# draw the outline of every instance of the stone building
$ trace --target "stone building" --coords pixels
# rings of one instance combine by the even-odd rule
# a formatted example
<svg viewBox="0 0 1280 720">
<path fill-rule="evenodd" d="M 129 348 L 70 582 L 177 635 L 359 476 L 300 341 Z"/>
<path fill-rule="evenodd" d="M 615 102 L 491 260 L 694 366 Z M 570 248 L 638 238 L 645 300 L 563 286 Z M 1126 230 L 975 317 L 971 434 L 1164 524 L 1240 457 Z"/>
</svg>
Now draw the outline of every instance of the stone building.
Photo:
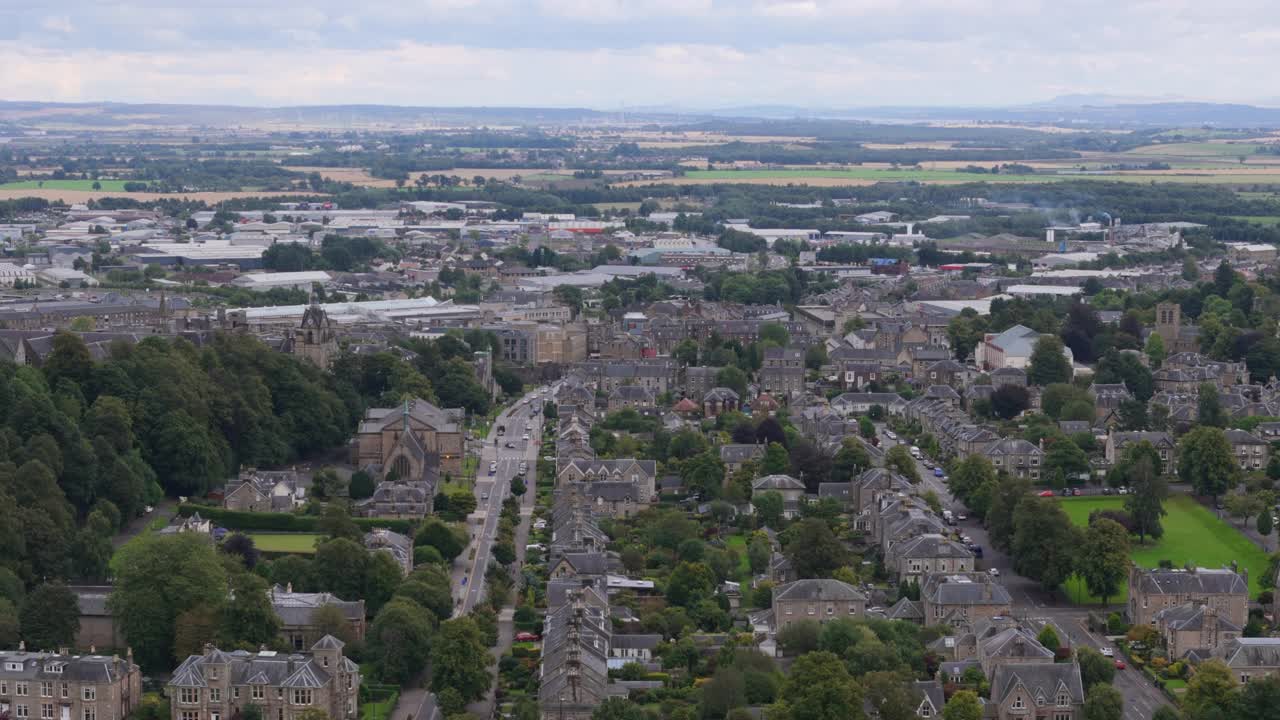
<svg viewBox="0 0 1280 720">
<path fill-rule="evenodd" d="M 1189 603 L 1196 603 L 1215 608 L 1220 617 L 1241 628 L 1247 623 L 1248 595 L 1248 571 L 1237 572 L 1230 569 L 1189 568 L 1157 569 L 1148 570 L 1135 566 L 1130 568 L 1128 583 L 1128 612 L 1130 623 L 1137 625 L 1155 625 L 1157 612 Z"/>
<path fill-rule="evenodd" d="M 442 409 L 421 399 L 407 401 L 400 408 L 374 408 L 367 410 L 352 443 L 353 464 L 382 480 L 373 496 L 361 504 L 362 514 L 378 517 L 419 517 L 432 511 L 434 495 L 443 476 L 461 477 L 465 444 L 462 428 L 465 412 L 461 409 Z"/>
<path fill-rule="evenodd" d="M 286 349 L 296 356 L 305 359 L 322 368 L 327 368 L 338 351 L 337 335 L 332 321 L 322 307 L 316 303 L 313 296 L 312 302 L 305 311 L 298 327 L 292 331 L 286 342 Z"/>
<path fill-rule="evenodd" d="M 21 644 L 18 650 L 0 651 L 0 717 L 28 720 L 123 720 L 132 714 L 142 700 L 140 668 L 132 662 L 132 653 L 125 657 L 93 654 L 73 655 L 65 648 L 56 653 L 28 652 Z"/>
<path fill-rule="evenodd" d="M 281 623 L 280 634 L 293 649 L 299 651 L 312 646 L 326 634 L 316 624 L 315 612 L 325 607 L 332 607 L 340 611 L 350 626 L 355 640 L 363 639 L 366 625 L 366 613 L 364 600 L 346 601 L 328 592 L 318 593 L 294 592 L 291 584 L 286 586 L 275 585 L 268 591 L 271 604 Z"/>
<path fill-rule="evenodd" d="M 318 710 L 333 719 L 357 717 L 361 677 L 358 665 L 343 655 L 343 642 L 327 634 L 313 645 L 308 653 L 284 654 L 265 650 L 255 653 L 240 650 L 228 653 L 206 644 L 202 654 L 189 656 L 173 673 L 168 683 L 172 720 L 230 720 L 240 716 L 248 705 L 258 705 L 264 720 L 295 720 L 308 710 Z"/>
<path fill-rule="evenodd" d="M 805 579 L 791 582 L 776 588 L 773 597 L 773 608 L 775 628 L 779 633 L 792 623 L 808 620 L 824 623 L 837 618 L 861 618 L 865 616 L 866 596 L 851 585 L 835 579 Z"/>
</svg>

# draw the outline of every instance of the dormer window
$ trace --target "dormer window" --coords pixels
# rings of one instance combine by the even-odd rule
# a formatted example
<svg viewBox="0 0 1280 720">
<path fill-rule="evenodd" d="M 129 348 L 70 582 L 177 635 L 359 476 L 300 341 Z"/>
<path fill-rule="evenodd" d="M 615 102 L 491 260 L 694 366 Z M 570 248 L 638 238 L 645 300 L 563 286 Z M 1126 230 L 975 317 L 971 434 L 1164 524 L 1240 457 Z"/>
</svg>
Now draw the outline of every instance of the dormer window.
<svg viewBox="0 0 1280 720">
<path fill-rule="evenodd" d="M 1059 692 L 1056 699 L 1056 704 L 1061 707 L 1065 707 L 1070 705 L 1070 697 L 1068 693 L 1064 692 Z"/>
</svg>

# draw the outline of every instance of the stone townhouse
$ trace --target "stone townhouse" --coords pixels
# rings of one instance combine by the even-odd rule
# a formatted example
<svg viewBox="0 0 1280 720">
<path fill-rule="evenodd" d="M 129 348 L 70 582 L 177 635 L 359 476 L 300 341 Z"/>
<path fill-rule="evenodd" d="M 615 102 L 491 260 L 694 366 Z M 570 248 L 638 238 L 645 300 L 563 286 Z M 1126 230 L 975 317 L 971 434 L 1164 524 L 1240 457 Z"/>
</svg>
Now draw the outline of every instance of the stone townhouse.
<svg viewBox="0 0 1280 720">
<path fill-rule="evenodd" d="M 538 697 L 541 716 L 544 720 L 590 720 L 594 709 L 605 701 L 609 695 L 608 664 L 613 635 L 609 601 L 602 591 L 587 587 L 578 587 L 567 591 L 563 602 L 554 608 L 550 607 L 544 620 L 539 693 Z"/>
<path fill-rule="evenodd" d="M 990 679 L 990 699 L 984 711 L 984 717 L 994 720 L 1081 720 L 1084 716 L 1084 692 L 1078 664 L 1073 663 L 1012 663 L 999 665 Z"/>
<path fill-rule="evenodd" d="M 702 401 L 703 415 L 708 418 L 713 418 L 723 413 L 739 411 L 740 405 L 740 398 L 737 392 L 729 388 L 721 387 L 715 387 L 703 396 Z"/>
<path fill-rule="evenodd" d="M 1248 576 L 1247 571 L 1237 572 L 1231 569 L 1188 568 L 1184 569 L 1146 569 L 1135 566 L 1130 568 L 1128 580 L 1128 616 L 1132 625 L 1155 625 L 1157 612 L 1189 603 L 1195 603 L 1215 608 L 1219 616 L 1242 628 L 1247 622 L 1248 594 Z"/>
<path fill-rule="evenodd" d="M 1021 368 L 1007 367 L 994 370 L 989 373 L 992 387 L 996 389 L 1010 385 L 1021 387 L 1027 387 L 1028 383 L 1026 371 Z"/>
<path fill-rule="evenodd" d="M 778 492 L 783 499 L 784 505 L 783 515 L 787 518 L 793 518 L 799 515 L 801 503 L 803 502 L 806 488 L 803 482 L 789 475 L 783 474 L 775 474 L 757 478 L 752 485 L 752 496 L 757 497 L 767 492 Z"/>
<path fill-rule="evenodd" d="M 1109 384 L 1094 383 L 1088 391 L 1095 404 L 1095 421 L 1104 425 L 1113 425 L 1119 421 L 1119 411 L 1122 404 L 1135 399 L 1123 383 Z"/>
<path fill-rule="evenodd" d="M 944 624 L 960 627 L 980 620 L 1009 615 L 1011 611 L 1011 597 L 1007 589 L 985 573 L 953 573 L 928 575 L 921 587 L 921 605 L 925 625 L 937 625 Z"/>
<path fill-rule="evenodd" d="M 327 634 L 306 653 L 285 654 L 265 650 L 253 653 L 242 650 L 224 652 L 208 644 L 201 655 L 190 655 L 173 673 L 168 683 L 168 693 L 171 699 L 171 720 L 230 720 L 241 715 L 248 705 L 258 705 L 265 720 L 295 720 L 308 711 L 318 710 L 331 718 L 357 718 L 361 677 L 358 665 L 343 655 L 343 642 Z"/>
<path fill-rule="evenodd" d="M 132 716 L 142 697 L 140 669 L 132 660 L 131 652 L 127 657 L 99 655 L 92 652 L 87 655 L 72 655 L 66 648 L 54 653 L 26 651 L 23 644 L 16 650 L 0 651 L 0 716 L 24 720 L 123 720 Z"/>
<path fill-rule="evenodd" d="M 896 543 L 890 549 L 885 559 L 886 569 L 897 576 L 900 581 L 922 580 L 924 576 L 936 573 L 965 573 L 974 570 L 974 554 L 966 546 L 941 534 L 929 533 Z"/>
<path fill-rule="evenodd" d="M 1242 685 L 1253 679 L 1280 674 L 1280 638 L 1263 637 L 1257 638 L 1237 637 L 1225 643 L 1214 656 L 1223 661 L 1230 670 L 1233 677 Z"/>
<path fill-rule="evenodd" d="M 1003 471 L 1015 477 L 1028 479 L 1036 483 L 1040 478 L 1040 471 L 1044 453 L 1038 446 L 1019 438 L 1005 438 L 993 444 L 987 449 L 986 454 L 997 471 Z"/>
<path fill-rule="evenodd" d="M 1177 464 L 1176 454 L 1177 446 L 1172 436 L 1166 432 L 1147 432 L 1129 431 L 1123 432 L 1112 429 L 1108 434 L 1104 449 L 1104 456 L 1107 464 L 1113 466 L 1122 459 L 1125 449 L 1131 445 L 1144 441 L 1150 443 L 1157 452 L 1162 462 L 1162 467 L 1157 470 L 1166 475 L 1171 475 L 1176 472 Z"/>
<path fill-rule="evenodd" d="M 1155 614 L 1156 627 L 1164 641 L 1167 658 L 1178 660 L 1193 652 L 1203 657 L 1215 652 L 1229 641 L 1242 636 L 1242 628 L 1221 616 L 1217 608 L 1197 603 L 1188 603 L 1161 610 Z"/>
<path fill-rule="evenodd" d="M 901 364 L 909 365 L 912 378 L 918 381 L 922 381 L 928 378 L 928 371 L 931 366 L 950 359 L 950 352 L 944 348 L 921 346 L 909 346 L 902 349 L 897 355 L 897 361 Z"/>
<path fill-rule="evenodd" d="M 650 410 L 654 408 L 656 404 L 655 395 L 651 389 L 640 386 L 630 385 L 622 385 L 609 394 L 607 412 L 612 413 L 629 408 L 639 411 Z"/>
<path fill-rule="evenodd" d="M 237 478 L 228 482 L 223 490 L 223 506 L 228 510 L 254 512 L 290 512 L 304 504 L 306 500 L 306 488 L 300 484 L 296 470 L 272 471 L 265 471 L 254 469 L 248 469 L 240 472 Z"/>
<path fill-rule="evenodd" d="M 1046 648 L 1027 630 L 1014 624 L 1004 626 L 1000 622 L 987 625 L 989 631 L 980 634 L 976 641 L 976 654 L 985 676 L 989 678 L 993 676 L 997 667 L 1008 664 L 1054 663 L 1055 653 Z"/>
<path fill-rule="evenodd" d="M 824 623 L 837 618 L 861 618 L 865 616 L 866 596 L 851 585 L 835 579 L 805 579 L 788 583 L 775 589 L 772 604 L 776 631 L 781 632 L 791 624 L 806 620 Z"/>
<path fill-rule="evenodd" d="M 692 398 L 701 398 L 712 389 L 717 386 L 716 376 L 723 368 L 717 367 L 689 366 L 684 371 L 684 396 Z"/>
<path fill-rule="evenodd" d="M 293 591 L 291 584 L 283 587 L 277 584 L 268 591 L 271 604 L 281 624 L 280 634 L 293 649 L 298 651 L 311 647 L 326 634 L 316 624 L 315 614 L 322 608 L 329 607 L 337 609 L 350 625 L 355 640 L 363 639 L 365 633 L 366 613 L 364 600 L 345 601 L 330 593 L 306 593 Z"/>
<path fill-rule="evenodd" d="M 905 401 L 898 393 L 865 393 L 843 393 L 830 401 L 830 409 L 846 417 L 859 416 L 868 414 L 872 408 L 878 406 L 882 408 L 887 415 L 894 416 L 901 414 Z"/>
<path fill-rule="evenodd" d="M 1242 471 L 1247 472 L 1257 472 L 1265 469 L 1269 460 L 1270 446 L 1268 442 L 1249 432 L 1238 429 L 1229 429 L 1224 431 L 1225 435 L 1232 446 L 1233 452 Z"/>
<path fill-rule="evenodd" d="M 762 392 L 769 393 L 786 400 L 805 391 L 806 370 L 803 366 L 797 367 L 784 366 L 782 367 L 763 367 L 758 375 Z"/>
<path fill-rule="evenodd" d="M 749 462 L 758 461 L 763 457 L 765 450 L 764 444 L 726 444 L 719 447 L 720 460 L 725 464 L 726 479 L 730 477 Z"/>
<path fill-rule="evenodd" d="M 954 388 L 961 388 L 971 382 L 974 376 L 970 369 L 951 359 L 943 359 L 928 365 L 922 374 L 912 376 L 919 385 L 942 385 Z"/>
</svg>

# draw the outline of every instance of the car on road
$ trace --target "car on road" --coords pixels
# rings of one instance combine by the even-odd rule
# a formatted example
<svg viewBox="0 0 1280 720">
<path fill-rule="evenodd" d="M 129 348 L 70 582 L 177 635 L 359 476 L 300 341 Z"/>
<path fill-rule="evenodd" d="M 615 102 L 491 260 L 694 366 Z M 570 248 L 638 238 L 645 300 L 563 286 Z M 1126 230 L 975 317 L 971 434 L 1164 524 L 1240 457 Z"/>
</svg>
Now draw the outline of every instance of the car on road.
<svg viewBox="0 0 1280 720">
<path fill-rule="evenodd" d="M 941 478 L 945 476 L 945 473 L 941 467 L 934 467 L 934 476 L 937 478 Z"/>
<path fill-rule="evenodd" d="M 897 435 L 893 431 L 889 430 L 885 430 L 884 434 L 891 440 L 897 440 Z"/>
<path fill-rule="evenodd" d="M 487 501 L 490 497 L 490 493 L 486 492 L 483 492 L 481 498 L 482 501 Z"/>
<path fill-rule="evenodd" d="M 516 447 L 514 443 L 514 442 L 509 441 L 503 446 L 509 449 L 513 449 Z"/>
<path fill-rule="evenodd" d="M 956 519 L 960 522 L 967 521 L 967 515 L 962 512 L 956 514 Z"/>
<path fill-rule="evenodd" d="M 1045 490 L 1038 493 L 1038 497 L 1054 497 L 1055 493 L 1051 490 Z"/>
<path fill-rule="evenodd" d="M 1122 487 L 1117 490 L 1118 495 L 1127 495 L 1129 491 L 1127 487 Z"/>
<path fill-rule="evenodd" d="M 1114 657 L 1114 649 L 1110 647 L 1100 647 L 1100 653 L 1105 657 Z"/>
<path fill-rule="evenodd" d="M 993 567 L 988 570 L 988 573 L 993 577 L 999 577 L 1000 573 L 998 569 Z"/>
<path fill-rule="evenodd" d="M 540 636 L 534 633 L 526 632 L 520 632 L 515 635 L 515 640 L 519 642 L 535 642 L 540 640 Z"/>
<path fill-rule="evenodd" d="M 527 433 L 526 432 L 523 436 L 523 440 L 526 441 L 527 441 L 530 439 L 530 435 Z"/>
<path fill-rule="evenodd" d="M 497 462 L 491 462 L 489 466 L 489 470 L 488 471 L 490 475 L 496 474 L 497 466 Z"/>
<path fill-rule="evenodd" d="M 1114 661 L 1114 665 L 1116 669 L 1121 670 L 1126 669 L 1126 665 L 1123 659 L 1117 657 Z"/>
</svg>

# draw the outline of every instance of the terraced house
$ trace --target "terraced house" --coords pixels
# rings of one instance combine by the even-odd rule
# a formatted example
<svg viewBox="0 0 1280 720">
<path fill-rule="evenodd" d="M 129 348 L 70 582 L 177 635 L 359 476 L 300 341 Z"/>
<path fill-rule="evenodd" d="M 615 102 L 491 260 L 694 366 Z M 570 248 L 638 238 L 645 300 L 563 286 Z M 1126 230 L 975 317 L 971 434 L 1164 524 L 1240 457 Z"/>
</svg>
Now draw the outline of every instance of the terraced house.
<svg viewBox="0 0 1280 720">
<path fill-rule="evenodd" d="M 15 651 L 0 651 L 0 717 L 24 720 L 121 720 L 131 715 L 141 700 L 141 678 L 138 666 L 132 662 L 132 656 L 72 655 L 65 649 L 57 653 L 28 652 L 21 647 Z"/>
<path fill-rule="evenodd" d="M 327 634 L 313 645 L 309 653 L 283 654 L 266 650 L 255 653 L 240 650 L 228 653 L 206 644 L 202 654 L 189 656 L 174 672 L 168 684 L 172 720 L 229 720 L 241 716 L 246 706 L 255 705 L 261 709 L 263 720 L 295 720 L 308 710 L 317 710 L 334 719 L 357 717 L 360 676 L 358 665 L 343 655 L 343 642 Z"/>
</svg>

